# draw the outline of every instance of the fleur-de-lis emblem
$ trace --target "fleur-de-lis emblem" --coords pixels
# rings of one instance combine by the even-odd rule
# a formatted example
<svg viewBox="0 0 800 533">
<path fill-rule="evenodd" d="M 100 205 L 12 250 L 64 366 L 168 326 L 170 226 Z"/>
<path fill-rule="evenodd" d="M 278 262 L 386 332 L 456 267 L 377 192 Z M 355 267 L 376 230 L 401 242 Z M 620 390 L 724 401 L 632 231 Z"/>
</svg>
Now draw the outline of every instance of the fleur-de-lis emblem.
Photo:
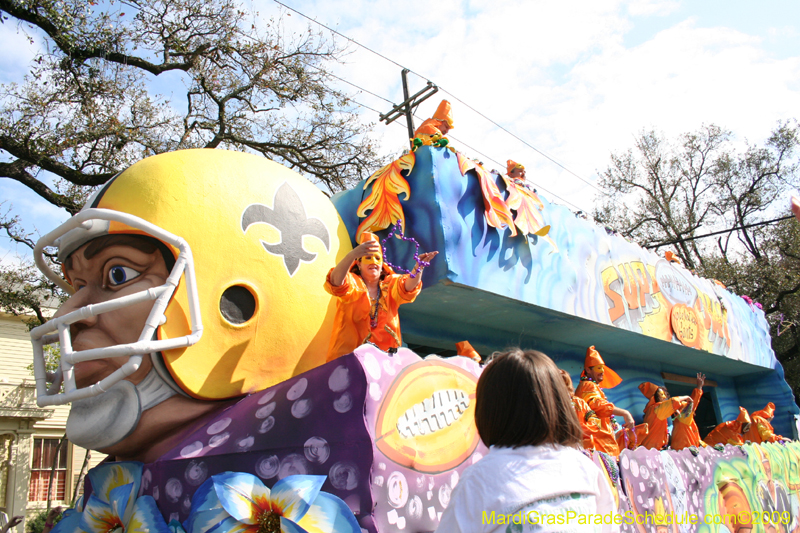
<svg viewBox="0 0 800 533">
<path fill-rule="evenodd" d="M 273 207 L 261 204 L 251 204 L 243 212 L 241 222 L 242 230 L 246 233 L 248 228 L 253 224 L 264 223 L 275 227 L 280 233 L 280 242 L 274 244 L 261 241 L 264 248 L 270 254 L 282 256 L 288 273 L 292 277 L 302 262 L 313 262 L 317 254 L 306 251 L 303 247 L 302 239 L 306 234 L 317 238 L 325 245 L 326 250 L 330 251 L 330 239 L 328 229 L 320 219 L 307 217 L 301 198 L 288 183 L 283 183 L 277 190 L 273 203 Z"/>
</svg>

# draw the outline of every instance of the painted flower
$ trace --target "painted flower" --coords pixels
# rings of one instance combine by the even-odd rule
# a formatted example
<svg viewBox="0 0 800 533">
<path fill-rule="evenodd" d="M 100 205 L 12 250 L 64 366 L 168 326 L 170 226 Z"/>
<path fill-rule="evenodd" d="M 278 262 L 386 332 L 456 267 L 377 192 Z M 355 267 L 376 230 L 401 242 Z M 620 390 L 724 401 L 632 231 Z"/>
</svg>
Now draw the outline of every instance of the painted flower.
<svg viewBox="0 0 800 533">
<path fill-rule="evenodd" d="M 114 530 L 131 533 L 142 531 L 148 531 L 152 533 L 170 533 L 169 529 L 151 496 L 137 497 L 141 481 L 143 463 L 127 462 L 103 464 L 91 470 L 88 474 L 93 492 L 81 509 L 69 510 L 53 530 L 53 533 L 108 533 Z"/>
<path fill-rule="evenodd" d="M 238 472 L 226 472 L 210 477 L 194 494 L 190 516 L 184 524 L 187 533 L 328 533 L 334 531 L 338 533 L 360 533 L 361 529 L 352 512 L 340 498 L 320 491 L 326 476 L 293 475 L 280 480 L 270 490 L 254 475 Z"/>
</svg>

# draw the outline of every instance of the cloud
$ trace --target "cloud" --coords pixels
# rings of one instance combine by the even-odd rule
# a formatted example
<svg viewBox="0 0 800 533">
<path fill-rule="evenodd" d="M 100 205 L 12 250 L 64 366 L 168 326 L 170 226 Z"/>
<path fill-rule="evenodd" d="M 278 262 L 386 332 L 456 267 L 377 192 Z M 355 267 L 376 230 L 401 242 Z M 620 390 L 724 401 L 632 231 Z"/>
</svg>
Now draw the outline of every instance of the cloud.
<svg viewBox="0 0 800 533">
<path fill-rule="evenodd" d="M 39 39 L 30 30 L 26 31 L 16 24 L 7 21 L 0 25 L 0 50 L 14 52 L 0 54 L 0 82 L 4 83 L 15 82 L 21 82 L 28 69 L 29 64 L 40 51 Z"/>
<path fill-rule="evenodd" d="M 681 6 L 680 0 L 634 0 L 628 3 L 628 12 L 633 16 L 650 16 L 657 15 L 662 16 L 671 14 L 678 10 Z"/>
<path fill-rule="evenodd" d="M 502 168 L 509 157 L 527 164 L 529 177 L 555 194 L 588 210 L 597 191 L 537 152 L 542 151 L 591 183 L 608 163 L 610 153 L 632 147 L 635 135 L 644 128 L 658 128 L 673 137 L 712 122 L 731 129 L 740 137 L 757 143 L 767 137 L 778 120 L 792 117 L 800 107 L 800 58 L 796 54 L 778 60 L 766 50 L 758 31 L 747 32 L 716 24 L 705 15 L 703 26 L 679 2 L 663 0 L 600 2 L 577 0 L 566 2 L 431 3 L 411 8 L 404 4 L 357 0 L 344 4 L 338 1 L 293 3 L 355 39 L 428 78 L 453 95 L 439 93 L 419 107 L 420 117 L 430 116 L 442 96 L 452 99 L 455 118 L 454 147 L 485 160 L 489 166 Z M 399 67 L 358 48 L 337 73 L 348 80 L 397 102 L 401 100 Z M 377 125 L 384 149 L 405 146 L 407 134 L 403 127 Z M 638 35 L 635 46 L 625 44 L 626 35 L 649 27 L 661 29 Z M 391 105 L 364 94 L 378 110 L 388 110 Z M 412 93 L 422 87 L 425 80 L 410 76 Z M 481 116 L 485 115 L 522 139 L 518 140 Z M 780 33 L 788 36 L 794 27 L 788 25 Z"/>
<path fill-rule="evenodd" d="M 411 94 L 423 88 L 428 78 L 443 89 L 418 108 L 420 119 L 429 117 L 443 97 L 452 101 L 456 126 L 451 135 L 456 148 L 483 160 L 489 166 L 502 170 L 509 157 L 526 165 L 529 177 L 542 188 L 584 210 L 590 210 L 597 191 L 536 151 L 543 152 L 593 184 L 613 153 L 632 147 L 635 135 L 644 128 L 657 128 L 672 137 L 710 122 L 731 129 L 740 138 L 760 143 L 779 120 L 795 117 L 800 106 L 800 55 L 785 46 L 778 54 L 768 44 L 794 42 L 798 29 L 790 19 L 763 29 L 740 20 L 735 29 L 714 16 L 713 8 L 693 12 L 695 5 L 674 0 L 571 0 L 560 2 L 499 0 L 491 3 L 477 1 L 412 3 L 365 0 L 287 1 L 289 5 L 414 71 L 408 76 Z M 364 122 L 378 122 L 378 115 L 392 107 L 403 99 L 400 67 L 339 37 L 333 37 L 351 50 L 342 63 L 331 67 L 335 74 L 379 96 L 370 95 L 344 83 L 341 88 L 355 95 L 355 100 L 377 111 L 361 110 Z M 381 151 L 396 156 L 409 144 L 403 119 L 391 125 L 378 124 L 374 129 Z M 311 23 L 294 12 L 282 20 L 286 32 L 300 36 Z M 253 2 L 265 21 L 280 11 L 271 0 Z M 17 37 L 7 24 L 0 27 L 0 44 Z M 29 59 L 3 58 L 23 63 Z"/>
</svg>

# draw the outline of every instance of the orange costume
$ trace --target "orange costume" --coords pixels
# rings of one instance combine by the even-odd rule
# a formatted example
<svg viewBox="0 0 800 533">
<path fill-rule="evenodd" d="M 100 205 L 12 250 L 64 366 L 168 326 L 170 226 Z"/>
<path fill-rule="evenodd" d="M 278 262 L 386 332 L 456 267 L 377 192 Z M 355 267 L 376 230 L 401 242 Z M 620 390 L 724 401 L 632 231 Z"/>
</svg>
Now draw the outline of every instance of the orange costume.
<svg viewBox="0 0 800 533">
<path fill-rule="evenodd" d="M 334 269 L 329 270 L 324 287 L 327 292 L 337 298 L 336 312 L 327 357 L 327 362 L 352 352 L 359 346 L 368 341 L 385 351 L 402 346 L 402 340 L 398 312 L 399 305 L 413 302 L 422 288 L 421 280 L 413 291 L 406 290 L 405 285 L 409 275 L 398 275 L 382 261 L 382 254 L 379 259 L 381 267 L 381 276 L 377 301 L 371 298 L 365 280 L 357 273 L 359 267 L 357 262 L 351 266 L 340 286 L 333 286 L 331 279 Z M 377 235 L 365 231 L 362 235 L 362 243 L 370 240 L 379 241 Z"/>
<path fill-rule="evenodd" d="M 573 396 L 572 399 L 573 406 L 575 410 L 583 432 L 583 445 L 584 449 L 595 449 L 594 439 L 594 435 L 600 431 L 601 421 L 597 415 L 583 399 Z"/>
<path fill-rule="evenodd" d="M 622 381 L 620 377 L 608 367 L 605 368 L 605 375 L 603 381 L 599 384 L 592 381 L 586 374 L 586 369 L 592 366 L 606 365 L 599 354 L 592 345 L 587 351 L 584 366 L 584 371 L 581 376 L 581 381 L 575 392 L 575 396 L 585 401 L 600 420 L 600 425 L 596 432 L 592 435 L 594 448 L 614 456 L 618 456 L 620 451 L 616 441 L 612 423 L 614 405 L 606 399 L 601 387 L 611 388 L 617 385 Z"/>
<path fill-rule="evenodd" d="M 469 358 L 479 364 L 483 363 L 480 355 L 471 345 L 468 341 L 462 341 L 456 343 L 457 355 Z"/>
<path fill-rule="evenodd" d="M 545 237 L 550 229 L 550 225 L 545 225 L 541 211 L 544 209 L 544 205 L 534 190 L 529 187 L 523 178 L 517 177 L 511 177 L 512 172 L 517 169 L 524 171 L 524 166 L 509 159 L 507 163 L 507 175 L 503 176 L 508 192 L 507 204 L 509 208 L 516 211 L 515 224 L 522 234 L 528 234 Z"/>
<path fill-rule="evenodd" d="M 571 397 L 572 403 L 582 429 L 583 435 L 583 448 L 589 450 L 594 448 L 594 440 L 593 435 L 599 431 L 601 423 L 599 418 L 584 400 L 573 395 Z M 568 390 L 574 392 L 571 378 L 566 371 L 561 370 L 562 377 Z"/>
<path fill-rule="evenodd" d="M 423 145 L 430 145 L 442 139 L 445 135 L 441 130 L 442 123 L 446 123 L 451 130 L 454 126 L 452 115 L 451 104 L 446 100 L 442 100 L 436 111 L 431 118 L 424 121 L 416 130 L 414 134 L 415 139 L 420 139 Z"/>
<path fill-rule="evenodd" d="M 744 441 L 742 437 L 742 428 L 743 424 L 752 422 L 747 412 L 744 408 L 740 407 L 740 413 L 736 420 L 722 423 L 720 424 L 706 436 L 704 440 L 707 445 L 711 446 L 719 444 L 743 445 Z"/>
<path fill-rule="evenodd" d="M 681 450 L 690 446 L 704 446 L 705 444 L 700 438 L 699 431 L 694 416 L 703 393 L 701 389 L 695 388 L 690 395 L 693 403 L 691 411 L 681 414 L 674 419 L 672 437 L 671 448 L 675 450 Z"/>
<path fill-rule="evenodd" d="M 683 408 L 683 402 L 674 398 L 670 398 L 661 402 L 656 402 L 655 395 L 659 388 L 656 384 L 645 382 L 638 386 L 643 395 L 649 400 L 644 410 L 644 420 L 649 426 L 647 435 L 640 442 L 640 446 L 650 449 L 662 450 L 668 442 L 669 438 L 668 427 L 668 419 L 674 412 Z"/>
<path fill-rule="evenodd" d="M 764 409 L 753 412 L 751 416 L 752 422 L 750 429 L 744 436 L 744 440 L 759 444 L 765 442 L 775 442 L 786 439 L 779 435 L 775 435 L 773 427 L 770 422 L 774 415 L 775 405 L 770 401 Z"/>
</svg>

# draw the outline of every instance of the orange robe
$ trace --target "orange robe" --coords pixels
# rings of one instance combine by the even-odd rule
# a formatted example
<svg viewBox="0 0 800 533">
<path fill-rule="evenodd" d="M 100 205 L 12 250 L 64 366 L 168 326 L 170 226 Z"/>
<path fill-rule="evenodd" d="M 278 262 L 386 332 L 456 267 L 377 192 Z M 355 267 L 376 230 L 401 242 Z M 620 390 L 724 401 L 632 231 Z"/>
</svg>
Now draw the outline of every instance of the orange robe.
<svg viewBox="0 0 800 533">
<path fill-rule="evenodd" d="M 681 450 L 691 446 L 700 446 L 704 445 L 700 438 L 699 431 L 694 418 L 695 413 L 702 395 L 702 390 L 695 388 L 691 394 L 693 405 L 692 412 L 683 417 L 679 416 L 674 419 L 672 437 L 671 448 L 675 450 Z"/>
<path fill-rule="evenodd" d="M 594 449 L 601 451 L 614 456 L 619 456 L 620 451 L 616 441 L 611 421 L 613 416 L 614 405 L 606 399 L 605 395 L 595 382 L 585 380 L 580 382 L 574 396 L 584 400 L 595 413 L 600 421 L 600 425 L 597 431 L 593 435 Z"/>
<path fill-rule="evenodd" d="M 741 434 L 741 428 L 742 424 L 737 420 L 726 422 L 720 424 L 705 437 L 704 441 L 707 445 L 711 446 L 719 444 L 743 445 L 744 441 Z"/>
<path fill-rule="evenodd" d="M 632 430 L 624 428 L 617 432 L 616 439 L 617 444 L 620 450 L 627 449 L 634 449 L 642 444 L 648 433 L 649 426 L 647 423 L 643 423 L 635 426 Z"/>
<path fill-rule="evenodd" d="M 649 449 L 654 449 L 661 450 L 667 444 L 669 439 L 668 426 L 668 419 L 674 412 L 682 408 L 683 404 L 679 399 L 671 398 L 661 402 L 656 402 L 653 397 L 648 402 L 644 410 L 644 420 L 649 426 L 647 435 L 641 440 L 639 445 Z"/>
<path fill-rule="evenodd" d="M 422 286 L 422 282 L 411 292 L 405 290 L 405 282 L 409 275 L 388 274 L 380 283 L 381 294 L 376 326 L 372 328 L 370 324 L 370 313 L 372 309 L 366 284 L 360 276 L 349 271 L 342 285 L 337 287 L 331 284 L 330 279 L 332 268 L 327 277 L 324 287 L 327 292 L 337 298 L 337 305 L 332 334 L 327 357 L 327 362 L 352 352 L 371 334 L 369 341 L 385 351 L 393 347 L 399 347 L 397 342 L 385 328 L 388 326 L 402 343 L 398 311 L 400 305 L 414 301 Z"/>
<path fill-rule="evenodd" d="M 583 431 L 583 445 L 584 449 L 594 449 L 594 435 L 599 431 L 601 423 L 600 419 L 590 407 L 583 399 L 573 396 L 572 398 L 573 406 L 576 412 L 580 424 Z"/>
<path fill-rule="evenodd" d="M 753 413 L 751 426 L 749 431 L 744 436 L 744 440 L 749 440 L 750 442 L 758 444 L 766 442 L 776 442 L 780 440 L 784 440 L 784 437 L 775 434 L 774 429 L 770 422 L 766 419 Z"/>
</svg>

